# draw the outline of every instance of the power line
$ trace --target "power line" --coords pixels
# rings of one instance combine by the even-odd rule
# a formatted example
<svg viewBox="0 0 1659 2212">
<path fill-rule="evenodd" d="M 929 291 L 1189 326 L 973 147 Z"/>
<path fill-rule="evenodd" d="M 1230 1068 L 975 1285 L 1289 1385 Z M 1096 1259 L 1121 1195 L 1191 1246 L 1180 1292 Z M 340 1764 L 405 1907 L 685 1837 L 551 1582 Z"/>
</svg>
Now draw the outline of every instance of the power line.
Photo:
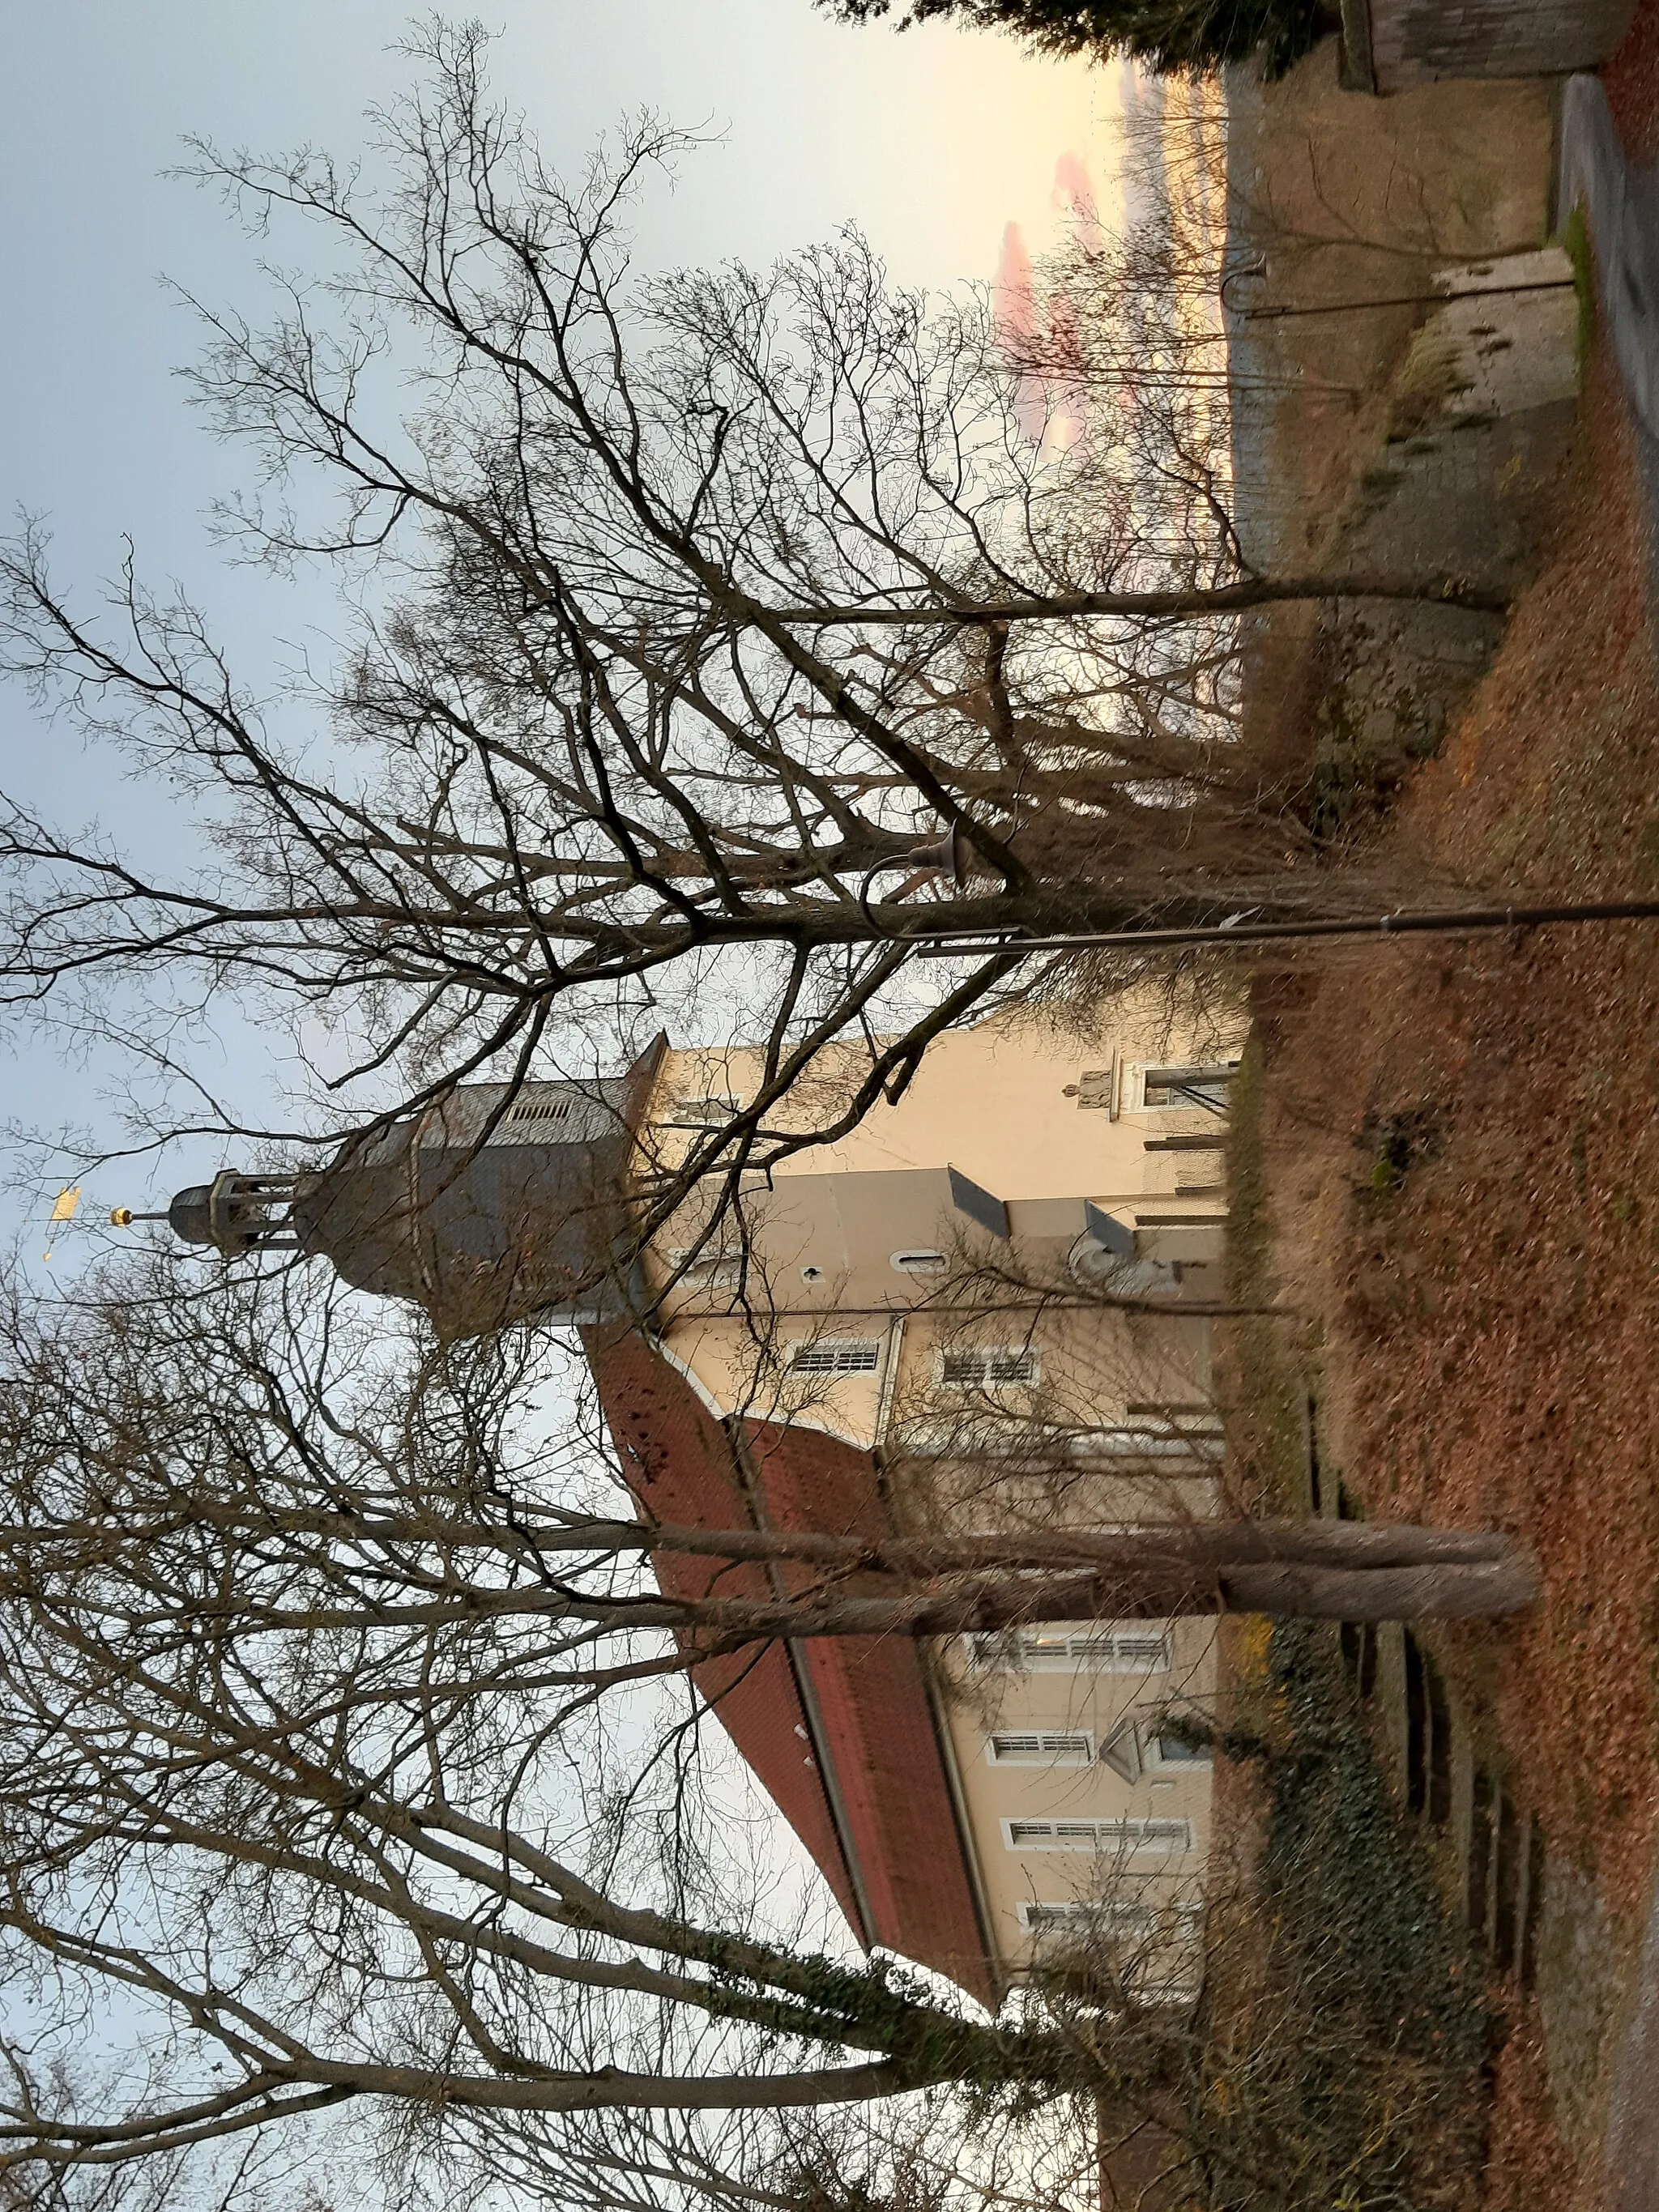
<svg viewBox="0 0 1659 2212">
<path fill-rule="evenodd" d="M 920 958 L 945 958 L 1001 953 L 1021 956 L 1111 948 L 1147 950 L 1212 945 L 1243 945 L 1310 939 L 1450 933 L 1620 921 L 1659 919 L 1659 898 L 1476 908 L 1453 911 L 1395 912 L 1367 918 L 1325 918 L 1279 921 L 1231 921 L 1214 925 L 1023 938 L 988 927 L 981 932 L 955 931 L 917 944 Z"/>
</svg>

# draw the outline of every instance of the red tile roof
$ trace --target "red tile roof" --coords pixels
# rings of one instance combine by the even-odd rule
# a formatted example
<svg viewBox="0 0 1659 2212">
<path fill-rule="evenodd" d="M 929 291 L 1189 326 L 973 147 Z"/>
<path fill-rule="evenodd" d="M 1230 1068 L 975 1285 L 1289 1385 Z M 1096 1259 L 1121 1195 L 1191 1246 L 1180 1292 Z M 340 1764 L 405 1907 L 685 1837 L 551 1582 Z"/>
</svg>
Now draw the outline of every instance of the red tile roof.
<svg viewBox="0 0 1659 2212">
<path fill-rule="evenodd" d="M 823 1874 L 857 1935 L 942 1972 L 988 2001 L 993 1981 L 920 1654 L 908 1638 L 820 1638 L 790 1648 L 779 1644 L 699 1667 L 695 1678 L 732 1740 Z M 769 1526 L 872 1534 L 888 1524 L 874 1456 L 815 1429 L 745 1419 L 735 1436 L 706 1407 L 683 1375 L 636 1333 L 586 1333 L 588 1355 L 626 1474 L 645 1508 L 659 1520 L 708 1528 Z M 676 1594 L 766 1595 L 765 1568 L 665 1553 L 653 1561 L 662 1587 Z"/>
</svg>

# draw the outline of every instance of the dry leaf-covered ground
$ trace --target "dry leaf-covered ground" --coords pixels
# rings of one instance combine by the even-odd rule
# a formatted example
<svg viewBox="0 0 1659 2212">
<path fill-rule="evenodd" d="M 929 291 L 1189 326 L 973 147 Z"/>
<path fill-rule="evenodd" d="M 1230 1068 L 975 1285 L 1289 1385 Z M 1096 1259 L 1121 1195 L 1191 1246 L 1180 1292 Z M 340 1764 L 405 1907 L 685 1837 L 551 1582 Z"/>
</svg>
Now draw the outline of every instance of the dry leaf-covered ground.
<svg viewBox="0 0 1659 2212">
<path fill-rule="evenodd" d="M 1499 1668 L 1501 1701 L 1553 1835 L 1572 1842 L 1621 1908 L 1640 1900 L 1659 1821 L 1659 924 L 1630 923 L 1417 943 L 1327 959 L 1304 1009 L 1279 1021 L 1270 1086 L 1291 1269 L 1325 1317 L 1332 1448 L 1346 1479 L 1376 1514 L 1514 1527 L 1536 1541 L 1545 1565 L 1546 1603 L 1530 1626 L 1465 1637 L 1464 1665 Z M 1659 894 L 1659 700 L 1645 623 L 1637 520 L 1625 492 L 1623 422 L 1598 378 L 1555 561 L 1525 602 L 1473 711 L 1407 797 L 1398 832 L 1435 860 L 1544 895 Z"/>
<path fill-rule="evenodd" d="M 1446 1663 L 1491 1718 L 1518 1787 L 1542 1818 L 1552 1847 L 1594 1882 L 1622 1946 L 1636 1942 L 1659 1838 L 1659 921 L 1438 940 L 1323 956 L 1267 998 L 1263 1136 L 1286 1293 L 1319 1318 L 1327 1448 L 1370 1515 L 1515 1528 L 1538 1547 L 1543 1603 L 1522 1624 L 1464 1628 L 1444 1639 Z M 1592 362 L 1578 444 L 1565 480 L 1547 561 L 1462 725 L 1407 794 L 1387 842 L 1395 854 L 1553 897 L 1659 894 L 1659 692 L 1647 614 L 1645 522 L 1623 405 L 1605 354 Z M 1522 2023 L 1500 2067 L 1491 2174 L 1494 2205 L 1560 2205 L 1565 2153 L 1540 2115 L 1535 2024 Z"/>
</svg>

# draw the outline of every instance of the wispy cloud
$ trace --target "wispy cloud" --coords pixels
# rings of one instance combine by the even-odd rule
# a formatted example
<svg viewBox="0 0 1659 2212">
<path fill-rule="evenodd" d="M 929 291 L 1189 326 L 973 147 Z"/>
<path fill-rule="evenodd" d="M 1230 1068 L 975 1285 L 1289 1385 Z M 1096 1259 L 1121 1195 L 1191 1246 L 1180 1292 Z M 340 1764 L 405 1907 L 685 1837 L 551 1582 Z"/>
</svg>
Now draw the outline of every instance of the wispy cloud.
<svg viewBox="0 0 1659 2212">
<path fill-rule="evenodd" d="M 1015 358 L 1033 353 L 1042 324 L 1031 257 L 1021 224 L 1012 221 L 1005 226 L 993 291 L 994 328 L 1000 342 Z M 1014 411 L 1022 428 L 1036 445 L 1042 442 L 1048 423 L 1049 410 L 1043 380 L 1035 375 L 1021 377 L 1016 393 Z"/>
<path fill-rule="evenodd" d="M 1074 216 L 1092 222 L 1098 219 L 1095 189 L 1088 165 L 1080 155 L 1071 150 L 1061 153 L 1056 161 L 1051 204 L 1063 211 L 1068 209 Z"/>
<path fill-rule="evenodd" d="M 994 285 L 994 307 L 998 331 L 1008 339 L 1030 337 L 1036 328 L 1034 269 L 1022 225 L 1012 221 L 1005 226 Z"/>
</svg>

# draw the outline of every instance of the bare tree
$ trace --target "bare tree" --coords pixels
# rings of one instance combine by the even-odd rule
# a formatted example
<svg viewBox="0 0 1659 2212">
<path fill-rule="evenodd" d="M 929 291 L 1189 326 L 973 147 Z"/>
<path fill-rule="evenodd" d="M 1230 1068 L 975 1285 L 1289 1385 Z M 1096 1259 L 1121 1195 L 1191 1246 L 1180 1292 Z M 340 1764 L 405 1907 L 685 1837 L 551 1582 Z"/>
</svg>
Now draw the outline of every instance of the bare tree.
<svg viewBox="0 0 1659 2212">
<path fill-rule="evenodd" d="M 513 1335 L 447 1348 L 356 1318 L 337 1288 L 316 1293 L 300 1278 L 231 1278 L 191 1297 L 165 1260 L 55 1326 L 9 1308 L 7 1443 L 14 1512 L 3 1534 L 4 1589 L 20 1600 L 53 1589 L 121 1635 L 191 1620 L 222 1650 L 292 1635 L 382 1638 L 392 1682 L 400 1686 L 411 1651 L 445 1647 L 454 1695 L 475 1674 L 493 1696 L 507 1676 L 556 1718 L 566 1700 L 782 1638 L 993 1634 L 1030 1621 L 1264 1612 L 1344 1620 L 1504 1612 L 1530 1604 L 1536 1590 L 1529 1555 L 1503 1534 L 1382 1523 L 1273 1522 L 1229 1512 L 1119 1531 L 996 1516 L 997 1492 L 1054 1455 L 994 1460 L 1000 1483 L 973 1488 L 979 1527 L 945 1518 L 859 1532 L 677 1525 L 641 1510 L 592 1404 L 568 1406 L 551 1435 L 539 1433 L 527 1413 L 550 1369 L 545 1348 Z M 669 1559 L 709 1563 L 705 1591 L 652 1589 L 641 1572 Z M 709 1443 L 738 1464 L 771 1424 L 708 1421 Z M 351 1695 L 366 1708 L 398 1696 L 363 1659 Z M 787 1568 L 782 1589 L 732 1576 L 742 1565 Z"/>
<path fill-rule="evenodd" d="M 172 1011 L 222 992 L 343 1026 L 359 1041 L 334 1132 L 488 1071 L 512 1085 L 559 1052 L 588 1065 L 658 1005 L 725 978 L 770 1027 L 769 1073 L 750 1115 L 765 1116 L 836 1039 L 878 1026 L 920 939 L 1218 921 L 1242 905 L 1283 915 L 1329 902 L 1316 869 L 1287 867 L 1284 808 L 1213 711 L 1219 633 L 1244 607 L 1347 592 L 1457 596 L 1454 579 L 1258 578 L 1243 568 L 1223 508 L 1128 480 L 1141 461 L 1097 439 L 1070 457 L 1034 442 L 984 301 L 927 302 L 894 289 L 865 242 L 850 234 L 760 275 L 735 267 L 638 281 L 625 251 L 632 198 L 680 142 L 643 125 L 572 188 L 487 97 L 478 36 L 437 30 L 419 46 L 428 84 L 380 119 L 384 190 L 313 153 L 268 163 L 200 149 L 195 177 L 223 191 L 254 233 L 297 222 L 337 258 L 330 282 L 291 276 L 267 329 L 212 312 L 195 392 L 216 429 L 252 449 L 265 497 L 222 513 L 227 538 L 276 565 L 320 559 L 373 601 L 346 665 L 316 685 L 310 735 L 287 738 L 239 682 L 194 608 L 151 594 L 130 559 L 113 591 L 116 632 L 80 614 L 49 577 L 40 531 L 27 529 L 4 561 L 6 662 L 62 714 L 169 778 L 216 842 L 211 863 L 169 877 L 108 838 L 63 831 L 13 808 L 0 836 L 11 879 L 2 957 L 10 1004 L 106 1023 L 112 982 Z M 901 1085 L 931 1035 L 1009 983 L 1018 956 L 994 949 L 873 1055 L 836 1126 Z M 389 365 L 422 395 L 401 421 L 383 398 Z"/>
<path fill-rule="evenodd" d="M 848 1966 L 758 1923 L 684 1844 L 683 1784 L 637 1723 L 618 1773 L 605 1715 L 658 1684 L 670 1733 L 697 1708 L 692 1688 L 779 1638 L 993 1632 L 1026 1620 L 1253 1606 L 1314 1612 L 1491 1610 L 1526 1601 L 1530 1564 L 1502 1538 L 1412 1529 L 1199 1522 L 1132 1538 L 1067 1529 L 831 1534 L 667 1526 L 639 1512 L 594 1431 L 543 1412 L 549 1352 L 526 1332 L 457 1347 L 396 1338 L 300 1273 L 219 1277 L 203 1291 L 162 1262 L 52 1314 L 8 1304 L 0 1358 L 4 1512 L 0 1526 L 0 1945 L 23 2012 L 0 2106 L 0 2157 L 26 2174 L 167 2157 L 360 2104 L 418 2132 L 443 2113 L 494 2122 L 604 2110 L 750 2112 L 866 2100 L 954 2082 L 986 2097 L 1042 2098 L 1097 2082 L 1102 2054 L 1038 2013 L 988 2022 L 880 1962 Z M 117 1996 L 145 2022 L 148 2071 L 79 2094 L 54 2055 Z M 650 1587 L 651 1563 L 708 1564 L 701 1589 Z M 669 1791 L 661 1856 L 648 1804 L 653 1778 Z M 782 1587 L 743 1581 L 759 1567 L 781 1571 Z"/>
<path fill-rule="evenodd" d="M 431 1353 L 410 1372 L 330 1302 L 301 1312 L 293 1279 L 221 1284 L 218 1320 L 156 1284 L 37 1332 L 13 1309 L 0 1406 L 8 1448 L 0 1644 L 0 1826 L 8 1870 L 0 1933 L 20 2009 L 0 2110 L 0 2162 L 23 2175 L 173 2156 L 356 2103 L 391 2111 L 417 2134 L 440 2115 L 546 2116 L 599 2109 L 753 2111 L 881 2097 L 949 2080 L 1049 2094 L 1074 2062 L 1038 2025 L 988 2025 L 883 1965 L 849 1966 L 717 1916 L 678 1850 L 665 1869 L 641 1844 L 641 1776 L 628 1783 L 634 1818 L 618 1826 L 592 1789 L 604 1744 L 560 1687 L 560 1642 L 586 1642 L 592 1687 L 634 1686 L 649 1666 L 603 1668 L 604 1643 L 642 1644 L 656 1613 L 593 1615 L 571 1640 L 548 1621 L 583 1590 L 627 1583 L 658 1530 L 609 1526 L 538 1499 L 549 1450 L 514 1452 L 502 1369 Z M 94 2082 L 82 2099 L 58 2054 L 115 1994 L 138 2013 L 149 2055 L 141 2079 Z M 489 1602 L 518 1584 L 537 1590 L 531 1616 Z M 417 1621 L 402 1599 L 459 1598 Z"/>
<path fill-rule="evenodd" d="M 880 1966 L 846 1966 L 699 1911 L 683 1871 L 653 1872 L 647 1819 L 619 1830 L 599 1819 L 599 1740 L 545 1696 L 538 1649 L 560 1640 L 545 1625 L 404 1623 L 385 1571 L 411 1590 L 441 1586 L 446 1542 L 407 1520 L 371 1569 L 348 1622 L 334 1566 L 360 1558 L 392 1465 L 441 1464 L 448 1505 L 497 1475 L 478 1404 L 428 1372 L 413 1403 L 390 1374 L 364 1375 L 368 1342 L 333 1340 L 334 1314 L 312 1315 L 317 1364 L 279 1370 L 250 1339 L 216 1363 L 210 1332 L 159 1328 L 162 1306 L 103 1316 L 104 1389 L 57 1390 L 51 1356 L 7 1363 L 7 1562 L 0 1618 L 0 1818 L 8 1873 L 0 1928 L 19 2013 L 0 2109 L 0 2157 L 15 2168 L 115 2165 L 264 2130 L 339 2106 L 552 2113 L 599 2106 L 752 2108 L 879 2095 L 968 2072 L 1045 2068 L 1040 2039 L 985 2029 Z M 149 2072 L 78 2100 L 52 2054 L 117 1993 L 147 2026 Z M 348 1354 L 362 1387 L 345 1389 L 331 1361 Z M 514 1501 L 499 1497 L 507 1553 Z"/>
</svg>

